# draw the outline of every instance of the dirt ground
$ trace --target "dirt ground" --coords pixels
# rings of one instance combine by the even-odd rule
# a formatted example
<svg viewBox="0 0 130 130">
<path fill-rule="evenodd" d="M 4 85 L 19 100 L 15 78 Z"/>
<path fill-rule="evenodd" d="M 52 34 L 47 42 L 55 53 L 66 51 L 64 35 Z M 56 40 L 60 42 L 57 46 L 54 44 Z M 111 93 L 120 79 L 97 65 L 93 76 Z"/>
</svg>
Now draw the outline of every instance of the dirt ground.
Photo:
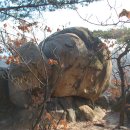
<svg viewBox="0 0 130 130">
<path fill-rule="evenodd" d="M 101 117 L 103 118 L 97 121 L 89 122 L 91 121 L 87 122 L 88 121 L 84 122 L 78 122 L 68 123 L 67 128 L 66 130 L 130 130 L 130 124 L 127 123 L 127 121 L 125 121 L 125 126 L 123 126 L 119 128 L 117 128 L 119 120 L 119 113 L 108 111 L 107 110 L 105 116 Z M 61 130 L 61 129 L 62 128 L 58 129 Z"/>
</svg>

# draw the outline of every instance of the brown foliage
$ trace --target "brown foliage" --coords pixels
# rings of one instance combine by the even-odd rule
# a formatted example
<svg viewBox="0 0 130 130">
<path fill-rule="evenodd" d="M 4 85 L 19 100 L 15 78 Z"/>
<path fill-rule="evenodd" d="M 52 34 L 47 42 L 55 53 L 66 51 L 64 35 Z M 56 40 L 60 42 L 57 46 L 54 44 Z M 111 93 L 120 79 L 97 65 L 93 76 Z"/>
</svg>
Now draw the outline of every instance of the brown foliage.
<svg viewBox="0 0 130 130">
<path fill-rule="evenodd" d="M 98 48 L 101 49 L 108 49 L 108 46 L 104 43 L 102 43 L 98 45 Z"/>
<path fill-rule="evenodd" d="M 15 63 L 15 64 L 19 64 L 20 63 L 20 59 L 19 56 L 14 56 L 16 57 L 12 56 L 9 56 L 6 61 L 6 64 Z"/>
<path fill-rule="evenodd" d="M 30 31 L 30 27 L 34 26 L 32 25 L 37 25 L 37 22 L 35 22 L 33 23 L 26 24 L 25 22 L 23 25 L 18 26 L 18 29 L 22 30 L 24 32 L 29 32 Z"/>
<path fill-rule="evenodd" d="M 49 66 L 50 65 L 55 65 L 59 63 L 55 60 L 53 59 L 52 59 L 49 58 L 48 61 Z"/>
<path fill-rule="evenodd" d="M 45 124 L 47 125 L 45 126 L 46 130 L 51 130 L 49 129 L 53 130 L 60 129 L 67 130 L 67 121 L 65 120 L 60 120 L 57 122 L 53 116 L 52 118 L 52 115 L 50 113 L 46 112 L 46 114 L 42 117 L 42 121 L 45 122 L 49 122 Z"/>
<path fill-rule="evenodd" d="M 109 91 L 110 92 L 112 96 L 111 95 L 112 99 L 114 99 L 117 97 L 120 97 L 121 93 L 120 88 L 116 87 L 114 88 L 110 88 Z"/>
<path fill-rule="evenodd" d="M 119 18 L 125 16 L 129 19 L 130 19 L 130 11 L 128 11 L 125 9 L 124 8 L 120 14 L 119 13 Z"/>
</svg>

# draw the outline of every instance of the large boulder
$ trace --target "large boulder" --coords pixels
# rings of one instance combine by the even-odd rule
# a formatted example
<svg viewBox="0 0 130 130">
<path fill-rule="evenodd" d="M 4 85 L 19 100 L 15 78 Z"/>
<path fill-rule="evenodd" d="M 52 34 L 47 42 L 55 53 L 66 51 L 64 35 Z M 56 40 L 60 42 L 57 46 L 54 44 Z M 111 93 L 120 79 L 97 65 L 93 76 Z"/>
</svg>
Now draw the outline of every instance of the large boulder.
<svg viewBox="0 0 130 130">
<path fill-rule="evenodd" d="M 99 95 L 103 93 L 109 85 L 110 76 L 112 67 L 111 65 L 111 61 L 109 57 L 109 52 L 108 48 L 104 48 L 104 44 L 97 38 L 93 37 L 92 33 L 88 29 L 79 27 L 69 28 L 57 33 L 53 34 L 41 43 L 38 48 L 35 44 L 30 43 L 26 44 L 18 49 L 17 52 L 20 54 L 16 54 L 21 58 L 21 64 L 11 64 L 9 72 L 10 76 L 9 81 L 9 89 L 11 101 L 15 104 L 21 107 L 26 107 L 31 104 L 31 95 L 30 90 L 46 85 L 46 83 L 50 87 L 48 93 L 52 93 L 52 96 L 58 97 L 73 96 L 78 96 L 95 101 L 99 96 Z M 51 65 L 47 64 L 49 59 L 56 60 L 58 64 Z"/>
<path fill-rule="evenodd" d="M 72 96 L 78 96 L 90 99 L 94 102 L 99 96 L 99 95 L 103 93 L 109 85 L 110 75 L 111 75 L 112 67 L 111 61 L 109 57 L 109 52 L 107 47 L 101 47 L 105 45 L 97 38 L 93 37 L 92 33 L 87 29 L 86 28 L 78 27 L 74 27 L 72 28 L 64 29 L 63 31 L 53 34 L 40 44 L 40 48 L 42 48 L 42 51 L 48 59 L 50 58 L 58 61 L 59 64 L 57 65 L 59 68 L 56 72 L 54 77 L 59 79 L 57 81 L 53 86 L 55 89 L 53 93 L 53 96 L 57 97 Z M 60 75 L 59 78 L 57 75 Z"/>
</svg>

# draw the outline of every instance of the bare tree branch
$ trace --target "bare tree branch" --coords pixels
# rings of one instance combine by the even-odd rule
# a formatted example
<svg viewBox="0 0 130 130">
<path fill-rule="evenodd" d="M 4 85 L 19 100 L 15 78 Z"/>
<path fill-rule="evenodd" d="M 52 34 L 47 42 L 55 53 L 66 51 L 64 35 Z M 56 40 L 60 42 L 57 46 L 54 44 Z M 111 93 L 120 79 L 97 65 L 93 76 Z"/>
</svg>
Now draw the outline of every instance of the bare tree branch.
<svg viewBox="0 0 130 130">
<path fill-rule="evenodd" d="M 32 4 L 30 3 L 26 5 L 18 6 L 14 6 L 10 7 L 0 8 L 0 11 L 4 11 L 13 10 L 17 10 L 23 8 L 32 8 L 43 7 L 51 5 L 53 6 L 57 5 L 61 6 L 66 5 L 71 5 L 83 3 L 87 3 L 87 1 L 85 0 L 81 0 L 83 1 L 76 1 L 78 2 L 74 1 L 60 2 L 57 3 L 52 1 L 40 4 Z"/>
</svg>

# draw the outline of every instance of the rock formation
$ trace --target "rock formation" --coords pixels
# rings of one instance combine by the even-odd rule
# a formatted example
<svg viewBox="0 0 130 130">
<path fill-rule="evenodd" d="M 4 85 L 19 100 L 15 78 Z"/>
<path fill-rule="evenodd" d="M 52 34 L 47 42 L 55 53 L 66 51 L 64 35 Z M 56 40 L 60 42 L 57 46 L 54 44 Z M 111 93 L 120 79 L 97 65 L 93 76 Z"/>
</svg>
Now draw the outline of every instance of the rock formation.
<svg viewBox="0 0 130 130">
<path fill-rule="evenodd" d="M 9 81 L 9 88 L 11 101 L 15 104 L 22 107 L 29 105 L 31 102 L 31 98 L 27 91 L 41 86 L 41 82 L 46 85 L 46 75 L 49 82 L 49 90 L 53 92 L 52 96 L 59 97 L 72 96 L 76 96 L 83 97 L 87 99 L 92 99 L 90 100 L 95 101 L 99 96 L 101 94 L 105 91 L 109 84 L 112 66 L 111 65 L 111 60 L 108 58 L 109 54 L 107 48 L 102 48 L 99 46 L 103 43 L 97 38 L 94 38 L 90 31 L 85 28 L 69 28 L 57 33 L 53 34 L 44 41 L 40 43 L 39 48 L 35 45 L 30 43 L 21 47 L 16 51 L 20 54 L 21 60 L 21 64 L 11 64 L 9 72 L 10 76 Z M 56 65 L 51 66 L 47 64 L 47 59 L 52 59 L 57 61 L 59 63 Z"/>
<path fill-rule="evenodd" d="M 11 116 L 11 120 L 14 120 L 14 127 L 9 127 L 9 130 L 14 130 L 15 125 L 21 124 L 25 124 L 34 118 L 33 112 L 29 110 L 30 106 L 34 106 L 32 97 L 33 95 L 37 96 L 37 91 L 43 92 L 43 98 L 46 93 L 53 97 L 69 97 L 73 96 L 80 97 L 84 98 L 86 100 L 90 100 L 93 102 L 98 99 L 99 96 L 106 90 L 109 85 L 109 82 L 112 68 L 111 64 L 111 60 L 109 57 L 109 51 L 107 47 L 97 38 L 93 37 L 92 33 L 88 29 L 79 27 L 69 28 L 59 32 L 53 34 L 46 39 L 42 42 L 38 46 L 32 43 L 28 43 L 19 48 L 16 52 L 14 56 L 19 56 L 20 62 L 19 64 L 12 63 L 10 66 L 8 76 L 9 74 L 9 99 L 15 108 L 12 113 L 17 113 L 16 117 Z M 57 64 L 48 64 L 49 59 L 55 60 Z M 81 111 L 85 112 L 84 108 L 90 109 L 86 106 L 82 108 L 82 105 L 77 107 L 80 109 L 81 107 Z M 6 128 L 2 126 L 1 120 L 0 122 L 1 128 L 5 130 Z M 71 120 L 74 120 L 74 117 L 71 116 Z M 29 122 L 26 128 L 29 128 Z M 71 109 L 69 109 L 69 110 L 71 114 Z M 19 121 L 15 119 L 21 119 Z M 16 129 L 19 130 L 19 128 Z"/>
<path fill-rule="evenodd" d="M 17 64 L 13 63 L 10 65 L 9 74 L 9 93 L 11 101 L 17 106 L 22 107 L 27 107 L 31 102 L 31 90 L 36 89 L 34 88 L 39 88 L 41 85 L 44 86 L 44 82 L 46 79 L 45 69 L 49 70 L 49 66 L 47 66 L 45 57 L 43 61 L 43 57 L 39 49 L 36 45 L 32 43 L 28 43 L 19 48 L 17 51 L 18 54 L 14 54 L 16 55 L 20 55 L 20 64 Z M 49 77 L 49 74 L 48 75 Z"/>
<path fill-rule="evenodd" d="M 110 77 L 112 68 L 111 61 L 108 57 L 109 57 L 109 53 L 107 48 L 100 49 L 102 48 L 99 47 L 103 44 L 102 43 L 98 38 L 93 37 L 92 33 L 87 29 L 85 28 L 76 27 L 78 28 L 69 28 L 57 33 L 53 34 L 40 44 L 40 46 L 46 57 L 49 58 L 54 59 L 58 61 L 58 67 L 60 68 L 56 74 L 55 73 L 55 77 L 59 77 L 56 75 L 60 75 L 58 81 L 54 84 L 54 88 L 56 88 L 53 93 L 53 96 L 59 97 L 68 96 L 78 96 L 90 99 L 93 101 L 97 99 L 101 93 L 102 94 L 105 91 L 109 84 Z"/>
<path fill-rule="evenodd" d="M 8 80 L 7 76 L 8 78 L 7 73 L 7 68 L 1 68 L 0 66 L 0 103 L 5 102 L 6 99 L 7 101 L 9 97 L 8 84 Z"/>
</svg>

